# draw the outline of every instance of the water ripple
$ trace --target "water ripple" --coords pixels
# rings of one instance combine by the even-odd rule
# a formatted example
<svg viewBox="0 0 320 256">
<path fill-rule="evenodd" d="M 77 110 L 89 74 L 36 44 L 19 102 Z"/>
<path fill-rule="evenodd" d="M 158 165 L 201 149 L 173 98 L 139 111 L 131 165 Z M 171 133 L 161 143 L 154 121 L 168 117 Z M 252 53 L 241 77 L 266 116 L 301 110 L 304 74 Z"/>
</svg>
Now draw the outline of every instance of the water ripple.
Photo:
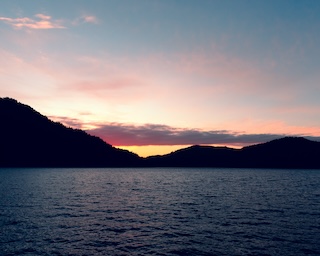
<svg viewBox="0 0 320 256">
<path fill-rule="evenodd" d="M 319 255 L 320 225 L 320 171 L 290 170 L 181 169 L 0 169 L 1 192 L 0 203 L 0 255 L 169 255 Z"/>
</svg>

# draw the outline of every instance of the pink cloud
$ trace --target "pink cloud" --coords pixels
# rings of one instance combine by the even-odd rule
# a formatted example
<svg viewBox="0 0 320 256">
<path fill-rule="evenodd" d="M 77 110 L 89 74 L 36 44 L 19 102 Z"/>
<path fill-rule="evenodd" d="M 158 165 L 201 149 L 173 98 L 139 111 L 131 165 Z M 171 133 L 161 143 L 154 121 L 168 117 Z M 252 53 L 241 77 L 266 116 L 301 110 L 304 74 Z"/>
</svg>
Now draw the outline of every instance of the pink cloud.
<svg viewBox="0 0 320 256">
<path fill-rule="evenodd" d="M 98 19 L 94 16 L 87 15 L 87 16 L 82 17 L 83 21 L 87 23 L 99 24 L 98 23 Z"/>
<path fill-rule="evenodd" d="M 72 22 L 73 25 L 77 25 L 85 23 L 98 24 L 99 24 L 99 21 L 97 17 L 92 15 L 84 15 L 76 19 Z"/>
<path fill-rule="evenodd" d="M 320 130 L 318 126 L 314 125 L 308 125 L 288 124 L 285 120 L 277 119 L 269 119 L 247 118 L 237 118 L 239 119 L 219 124 L 226 129 L 231 129 L 235 127 L 242 131 L 238 133 L 247 134 L 254 134 L 252 133 L 267 134 L 271 133 L 276 134 L 284 134 L 287 136 L 309 136 L 320 137 Z"/>
<path fill-rule="evenodd" d="M 144 92 L 147 85 L 144 77 L 132 71 L 123 69 L 117 64 L 109 60 L 98 61 L 93 58 L 79 58 L 67 54 L 61 58 L 61 56 L 54 56 L 43 53 L 34 56 L 31 61 L 22 55 L 18 56 L 9 52 L 2 50 L 0 53 L 1 58 L 0 65 L 0 83 L 0 92 L 8 92 L 4 95 L 10 95 L 15 96 L 9 92 L 22 92 L 26 95 L 39 95 L 48 100 L 56 97 L 60 99 L 65 99 L 65 105 L 74 104 L 83 105 L 80 111 L 87 111 L 84 102 L 96 102 L 95 106 L 89 105 L 93 112 L 103 113 L 102 106 L 106 108 L 110 107 L 117 112 L 116 117 L 110 120 L 115 120 L 125 112 L 125 108 L 134 101 L 139 103 L 145 96 Z M 21 47 L 34 43 L 29 41 Z M 101 108 L 96 107 L 97 104 L 101 104 Z M 109 110 L 104 112 L 109 113 Z M 25 36 L 28 38 L 29 34 Z"/>
<path fill-rule="evenodd" d="M 179 128 L 166 125 L 156 124 L 147 124 L 137 125 L 121 123 L 97 123 L 91 122 L 89 123 L 80 121 L 79 119 L 64 117 L 51 116 L 52 119 L 74 128 L 85 129 L 89 134 L 100 137 L 105 141 L 115 146 L 145 146 L 156 145 L 160 146 L 171 145 L 191 145 L 195 144 L 210 145 L 226 145 L 238 147 L 260 143 L 286 136 L 305 136 L 310 139 L 320 141 L 319 132 L 318 135 L 310 133 L 311 129 L 304 127 L 296 127 L 290 132 L 278 132 L 272 133 L 268 132 L 254 133 L 235 132 L 230 130 L 209 130 L 186 128 Z M 90 125 L 95 128 L 86 129 Z M 276 124 L 270 124 L 271 127 Z"/>
<path fill-rule="evenodd" d="M 94 129 L 87 130 L 88 133 L 99 137 L 116 146 L 136 146 L 159 145 L 190 145 L 194 144 L 211 145 L 222 145 L 245 146 L 265 142 L 289 135 L 292 136 L 306 136 L 311 139 L 319 141 L 320 137 L 318 136 L 313 136 L 309 133 L 304 133 L 300 134 L 295 129 L 296 133 L 246 133 L 241 133 L 228 130 L 207 130 L 187 128 L 178 128 L 165 125 L 146 124 L 142 125 L 135 125 L 115 123 L 110 123 L 108 124 L 104 124 Z"/>
<path fill-rule="evenodd" d="M 33 16 L 34 18 L 25 17 L 19 18 L 0 17 L 0 21 L 2 21 L 10 25 L 15 28 L 20 29 L 24 28 L 33 29 L 61 29 L 66 28 L 65 25 L 61 24 L 64 22 L 61 20 L 54 20 L 51 16 L 40 13 Z M 74 25 L 77 25 L 85 23 L 98 24 L 99 22 L 98 18 L 92 15 L 85 15 L 78 18 L 72 22 L 70 21 L 68 22 Z M 68 21 L 64 21 L 65 24 Z"/>
<path fill-rule="evenodd" d="M 122 76 L 124 77 L 104 78 L 99 78 L 92 81 L 88 80 L 84 80 L 77 82 L 74 83 L 70 88 L 70 89 L 79 90 L 86 93 L 94 91 L 101 92 L 107 90 L 113 90 L 126 89 L 143 85 L 143 81 L 138 77 L 128 76 Z"/>
<path fill-rule="evenodd" d="M 37 14 L 34 16 L 43 20 L 50 20 L 51 18 L 52 17 L 47 15 L 41 14 Z"/>
<path fill-rule="evenodd" d="M 19 29 L 23 28 L 34 29 L 58 29 L 65 28 L 61 23 L 61 21 L 57 20 L 52 20 L 51 16 L 49 16 L 42 14 L 38 14 L 34 15 L 35 19 L 34 19 L 26 17 L 20 18 L 16 18 L 0 17 L 0 21 L 3 21 L 12 26 Z"/>
<path fill-rule="evenodd" d="M 69 86 L 72 90 L 78 89 L 87 93 L 92 93 L 104 91 L 107 89 L 137 88 L 141 85 L 147 86 L 144 95 L 152 90 L 152 98 L 162 99 L 170 104 L 170 99 L 171 95 L 176 95 L 175 102 L 182 98 L 197 99 L 204 95 L 208 97 L 212 95 L 217 98 L 219 94 L 238 95 L 244 91 L 243 86 L 248 87 L 253 87 L 257 79 L 257 71 L 240 61 L 229 61 L 220 56 L 221 63 L 218 59 L 212 62 L 213 57 L 193 54 L 189 56 L 180 55 L 172 56 L 147 56 L 138 59 L 122 58 L 113 59 L 108 56 L 104 56 L 100 58 L 90 57 L 77 57 L 77 73 L 82 73 L 82 81 L 75 81 Z M 196 81 L 198 78 L 206 80 L 206 83 L 201 80 Z M 195 83 L 198 86 L 188 86 Z M 89 75 L 89 79 L 85 78 Z"/>
</svg>

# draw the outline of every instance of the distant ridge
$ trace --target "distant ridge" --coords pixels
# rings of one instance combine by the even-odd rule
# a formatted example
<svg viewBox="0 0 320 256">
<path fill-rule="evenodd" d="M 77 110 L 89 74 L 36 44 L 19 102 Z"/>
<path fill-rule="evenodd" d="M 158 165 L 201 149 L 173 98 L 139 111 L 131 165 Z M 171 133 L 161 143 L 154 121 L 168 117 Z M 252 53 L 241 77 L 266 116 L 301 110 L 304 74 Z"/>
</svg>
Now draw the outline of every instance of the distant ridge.
<svg viewBox="0 0 320 256">
<path fill-rule="evenodd" d="M 68 128 L 61 124 L 50 120 L 30 107 L 10 98 L 0 98 L 0 167 L 182 167 L 261 168 L 292 168 L 320 169 L 320 143 L 300 137 L 287 137 L 260 144 L 250 146 L 239 149 L 234 149 L 226 147 L 217 147 L 196 145 L 161 156 L 153 156 L 145 158 L 141 158 L 135 154 L 125 150 L 115 148 L 98 137 L 92 136 L 81 130 Z"/>
<path fill-rule="evenodd" d="M 13 99 L 7 98 L 0 98 L 0 120 L 1 124 L 0 129 L 0 166 L 5 167 L 103 167 L 108 166 L 112 167 L 125 166 L 125 167 L 138 165 L 141 160 L 138 156 L 125 150 L 117 149 L 106 143 L 98 137 L 91 136 L 83 131 L 65 127 L 59 123 L 53 122 L 30 107 L 20 103 Z"/>
<path fill-rule="evenodd" d="M 241 157 L 242 165 L 247 167 L 280 168 L 320 168 L 320 142 L 312 141 L 302 137 L 284 137 L 286 138 L 277 139 L 266 143 L 260 144 L 244 147 L 241 151 Z"/>
<path fill-rule="evenodd" d="M 245 168 L 287 168 L 291 169 L 295 168 L 320 169 L 320 142 L 311 141 L 301 137 L 287 137 L 264 143 L 250 146 L 239 149 L 234 149 L 225 147 L 193 146 L 173 152 L 169 154 L 161 156 L 153 156 L 147 158 L 148 164 L 152 166 L 160 166 L 164 167 L 168 166 L 175 167 L 212 167 Z"/>
</svg>

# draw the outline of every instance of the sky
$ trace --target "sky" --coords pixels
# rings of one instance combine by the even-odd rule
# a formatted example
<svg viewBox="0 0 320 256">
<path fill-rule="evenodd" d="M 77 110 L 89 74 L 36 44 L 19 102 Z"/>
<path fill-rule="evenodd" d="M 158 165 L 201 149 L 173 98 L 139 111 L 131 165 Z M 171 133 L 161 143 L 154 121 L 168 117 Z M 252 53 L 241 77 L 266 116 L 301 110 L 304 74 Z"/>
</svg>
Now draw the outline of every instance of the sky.
<svg viewBox="0 0 320 256">
<path fill-rule="evenodd" d="M 237 147 L 260 143 L 284 136 L 301 136 L 320 141 L 320 1 L 315 0 L 91 0 L 0 0 L 0 97 L 10 97 L 30 106 L 51 119 L 62 123 L 69 127 L 84 129 L 90 134 L 98 136 L 114 146 L 130 150 L 142 156 L 168 153 L 174 150 L 196 144 Z"/>
</svg>

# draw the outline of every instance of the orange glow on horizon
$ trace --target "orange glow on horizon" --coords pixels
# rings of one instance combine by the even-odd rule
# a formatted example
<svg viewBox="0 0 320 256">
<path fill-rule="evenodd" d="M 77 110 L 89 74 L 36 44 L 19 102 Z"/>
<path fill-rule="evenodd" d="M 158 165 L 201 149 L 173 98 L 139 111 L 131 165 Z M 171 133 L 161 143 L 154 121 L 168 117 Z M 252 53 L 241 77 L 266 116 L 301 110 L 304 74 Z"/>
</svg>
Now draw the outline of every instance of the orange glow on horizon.
<svg viewBox="0 0 320 256">
<path fill-rule="evenodd" d="M 163 155 L 168 154 L 174 151 L 191 146 L 189 145 L 160 145 L 149 145 L 147 146 L 115 146 L 118 148 L 124 149 L 132 152 L 137 154 L 141 157 L 145 157 L 157 155 Z"/>
<path fill-rule="evenodd" d="M 116 148 L 118 148 L 130 151 L 137 154 L 141 157 L 145 157 L 159 155 L 163 155 L 168 154 L 175 151 L 192 146 L 193 145 L 150 145 L 146 146 L 116 146 Z M 224 146 L 232 148 L 241 148 L 244 146 L 226 145 L 206 145 L 204 146 L 209 146 L 224 147 Z"/>
</svg>

